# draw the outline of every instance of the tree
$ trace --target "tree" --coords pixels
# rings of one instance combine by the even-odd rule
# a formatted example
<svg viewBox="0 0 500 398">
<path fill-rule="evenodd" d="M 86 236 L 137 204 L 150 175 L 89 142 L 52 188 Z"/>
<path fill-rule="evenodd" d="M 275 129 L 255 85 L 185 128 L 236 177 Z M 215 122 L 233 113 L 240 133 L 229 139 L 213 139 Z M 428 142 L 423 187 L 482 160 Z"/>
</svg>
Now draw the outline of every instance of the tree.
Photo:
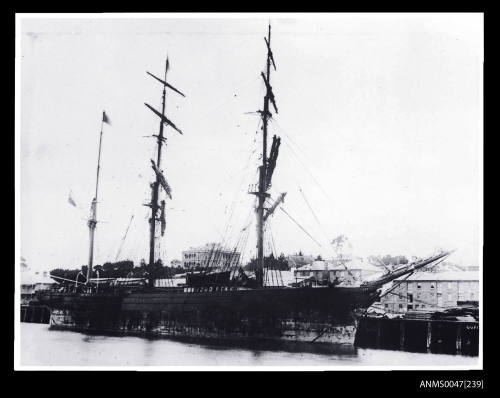
<svg viewBox="0 0 500 398">
<path fill-rule="evenodd" d="M 268 256 L 264 256 L 264 268 L 276 270 L 289 270 L 288 262 L 282 252 L 278 258 L 273 257 L 275 256 L 272 253 Z M 243 268 L 248 271 L 256 271 L 258 264 L 257 259 L 253 258 Z"/>
<path fill-rule="evenodd" d="M 352 246 L 348 239 L 346 235 L 341 234 L 332 240 L 331 244 L 335 253 L 336 253 L 337 259 L 342 262 L 342 261 L 350 257 L 352 249 Z"/>
<path fill-rule="evenodd" d="M 367 258 L 370 264 L 375 265 L 373 266 L 383 267 L 387 269 L 392 269 L 398 266 L 405 265 L 409 263 L 409 261 L 404 255 L 400 255 L 394 256 L 388 254 L 384 256 L 378 255 L 371 255 Z"/>
<path fill-rule="evenodd" d="M 101 265 L 95 265 L 93 268 L 92 277 L 97 277 L 97 272 L 99 272 L 99 278 L 126 278 L 128 277 L 141 278 L 147 277 L 151 273 L 154 278 L 170 278 L 177 273 L 184 273 L 185 271 L 181 267 L 175 268 L 166 267 L 161 259 L 157 260 L 153 265 L 152 269 L 150 270 L 148 265 L 143 258 L 138 265 L 134 265 L 133 261 L 129 260 L 125 260 L 116 262 L 107 262 Z M 85 265 L 78 269 L 70 269 L 56 268 L 51 271 L 51 275 L 61 277 L 69 280 L 73 282 L 81 271 L 86 277 L 87 266 Z M 82 281 L 85 279 L 80 276 L 78 281 Z"/>
</svg>

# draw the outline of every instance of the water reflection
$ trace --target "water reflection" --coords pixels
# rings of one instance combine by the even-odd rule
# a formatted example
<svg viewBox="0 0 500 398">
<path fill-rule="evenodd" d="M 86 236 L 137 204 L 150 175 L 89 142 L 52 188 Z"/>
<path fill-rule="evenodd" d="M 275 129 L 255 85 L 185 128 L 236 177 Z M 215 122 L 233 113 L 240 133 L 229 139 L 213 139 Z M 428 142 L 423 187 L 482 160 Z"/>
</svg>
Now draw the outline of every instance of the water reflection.
<svg viewBox="0 0 500 398">
<path fill-rule="evenodd" d="M 357 349 L 351 346 L 303 343 L 247 342 L 208 341 L 179 339 L 148 339 L 139 337 L 90 335 L 74 332 L 49 330 L 48 325 L 21 323 L 21 364 L 40 366 L 54 365 L 59 366 L 219 366 L 269 366 L 291 366 L 380 365 L 384 366 L 477 365 L 477 358 L 447 355 L 425 354 L 418 354 L 396 351 Z"/>
</svg>

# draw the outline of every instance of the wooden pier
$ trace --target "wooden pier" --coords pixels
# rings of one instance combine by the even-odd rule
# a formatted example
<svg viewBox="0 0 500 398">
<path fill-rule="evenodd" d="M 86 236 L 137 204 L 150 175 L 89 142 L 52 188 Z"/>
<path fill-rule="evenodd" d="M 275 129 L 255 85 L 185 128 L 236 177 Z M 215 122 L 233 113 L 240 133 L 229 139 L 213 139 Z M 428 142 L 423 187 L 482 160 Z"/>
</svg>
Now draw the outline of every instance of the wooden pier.
<svg viewBox="0 0 500 398">
<path fill-rule="evenodd" d="M 43 306 L 25 305 L 21 305 L 21 322 L 36 323 L 43 323 L 48 324 L 50 319 L 50 311 L 47 307 Z"/>
<path fill-rule="evenodd" d="M 362 317 L 359 322 L 355 342 L 356 346 L 362 348 L 372 348 L 418 352 L 425 352 L 468 355 L 477 356 L 479 351 L 479 321 L 420 319 L 371 317 Z"/>
</svg>

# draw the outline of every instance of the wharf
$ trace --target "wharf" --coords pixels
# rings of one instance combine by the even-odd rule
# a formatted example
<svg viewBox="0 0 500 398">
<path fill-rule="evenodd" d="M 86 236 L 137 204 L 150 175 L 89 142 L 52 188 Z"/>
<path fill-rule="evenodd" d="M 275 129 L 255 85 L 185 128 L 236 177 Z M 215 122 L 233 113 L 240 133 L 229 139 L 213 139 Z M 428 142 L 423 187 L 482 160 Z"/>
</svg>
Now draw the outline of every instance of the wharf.
<svg viewBox="0 0 500 398">
<path fill-rule="evenodd" d="M 429 319 L 414 317 L 402 317 L 394 318 L 384 317 L 367 316 L 360 318 L 355 340 L 355 346 L 363 348 L 370 348 L 419 352 L 424 352 L 454 354 L 477 356 L 479 351 L 479 322 L 473 318 L 453 319 Z"/>
<path fill-rule="evenodd" d="M 50 319 L 50 311 L 47 307 L 38 305 L 21 305 L 21 316 L 20 318 L 21 322 L 36 323 L 43 323 L 48 324 Z"/>
</svg>

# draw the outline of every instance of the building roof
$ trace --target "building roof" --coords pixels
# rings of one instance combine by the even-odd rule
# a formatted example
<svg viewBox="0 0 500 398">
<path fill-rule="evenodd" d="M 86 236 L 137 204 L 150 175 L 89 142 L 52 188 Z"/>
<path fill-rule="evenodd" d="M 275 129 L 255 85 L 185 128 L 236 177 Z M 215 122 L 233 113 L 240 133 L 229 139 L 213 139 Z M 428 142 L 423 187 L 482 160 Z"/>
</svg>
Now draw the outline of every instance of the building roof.
<svg viewBox="0 0 500 398">
<path fill-rule="evenodd" d="M 182 251 L 185 252 L 203 252 L 215 250 L 221 250 L 225 252 L 231 252 L 235 249 L 226 248 L 228 247 L 224 247 L 219 243 L 214 242 L 210 243 L 206 243 L 205 245 L 196 247 L 190 247 L 189 249 Z M 241 254 L 238 252 L 234 253 L 237 254 Z"/>
<path fill-rule="evenodd" d="M 479 273 L 472 271 L 445 271 L 443 272 L 419 272 L 407 278 L 404 277 L 396 279 L 395 281 L 400 281 L 404 279 L 412 281 L 479 281 Z"/>
<path fill-rule="evenodd" d="M 50 277 L 49 277 L 47 273 L 42 274 L 38 272 L 32 273 L 28 271 L 25 271 L 21 272 L 21 284 L 24 285 L 47 284 L 52 284 L 57 283 Z"/>
<path fill-rule="evenodd" d="M 327 270 L 345 270 L 346 268 L 350 270 L 361 270 L 366 271 L 381 272 L 378 268 L 374 266 L 364 262 L 361 260 L 356 258 L 345 262 L 345 266 L 335 261 L 333 263 L 332 261 L 316 260 L 309 264 L 307 264 L 301 267 L 297 268 L 298 271 L 321 271 L 325 270 L 325 262 L 326 264 Z"/>
</svg>

